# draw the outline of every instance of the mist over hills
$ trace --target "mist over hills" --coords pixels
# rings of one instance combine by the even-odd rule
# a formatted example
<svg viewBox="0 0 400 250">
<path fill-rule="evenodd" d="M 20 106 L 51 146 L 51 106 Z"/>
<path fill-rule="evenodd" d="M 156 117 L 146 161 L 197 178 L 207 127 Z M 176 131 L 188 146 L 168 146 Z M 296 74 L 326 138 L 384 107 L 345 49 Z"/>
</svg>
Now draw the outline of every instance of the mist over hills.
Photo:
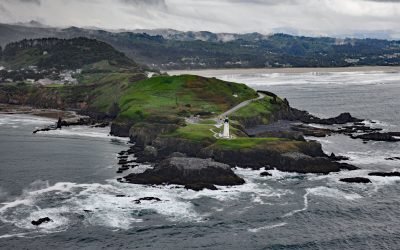
<svg viewBox="0 0 400 250">
<path fill-rule="evenodd" d="M 277 34 L 265 35 L 258 33 L 239 34 L 227 33 L 214 33 L 205 31 L 195 32 L 185 32 L 169 29 L 122 31 L 108 31 L 97 29 L 71 27 L 63 29 L 43 26 L 39 23 L 31 22 L 27 24 L 0 24 L 0 44 L 3 48 L 8 43 L 26 39 L 51 37 L 67 39 L 81 37 L 91 38 L 108 43 L 139 63 L 148 65 L 153 68 L 162 70 L 179 69 L 226 68 L 253 68 L 276 67 L 337 67 L 371 65 L 400 65 L 400 41 L 395 41 L 372 39 L 366 39 L 292 36 L 285 34 Z"/>
</svg>

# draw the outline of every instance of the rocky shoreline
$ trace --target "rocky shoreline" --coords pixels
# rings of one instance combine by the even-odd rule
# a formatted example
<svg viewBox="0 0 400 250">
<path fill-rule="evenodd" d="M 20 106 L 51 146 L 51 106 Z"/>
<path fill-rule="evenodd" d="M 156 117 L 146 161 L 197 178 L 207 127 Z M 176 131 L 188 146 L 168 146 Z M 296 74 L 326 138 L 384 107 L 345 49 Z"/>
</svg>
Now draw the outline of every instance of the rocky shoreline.
<svg viewBox="0 0 400 250">
<path fill-rule="evenodd" d="M 344 170 L 357 170 L 355 166 L 341 162 L 347 158 L 341 156 L 331 155 L 325 155 L 319 142 L 304 139 L 306 136 L 317 137 L 323 137 L 335 134 L 344 134 L 354 139 L 392 141 L 398 141 L 400 133 L 392 132 L 383 133 L 380 129 L 367 126 L 362 119 L 355 118 L 348 113 L 343 113 L 336 117 L 325 119 L 318 118 L 305 111 L 298 110 L 290 107 L 285 99 L 284 107 L 273 114 L 271 123 L 252 126 L 253 122 L 244 123 L 246 127 L 240 129 L 250 137 L 274 137 L 283 139 L 274 143 L 270 143 L 268 147 L 234 148 L 220 148 L 206 142 L 199 142 L 177 137 L 163 136 L 164 134 L 174 131 L 181 125 L 179 121 L 159 121 L 138 126 L 132 123 L 111 122 L 111 129 L 110 134 L 123 137 L 129 137 L 134 146 L 120 153 L 117 173 L 123 173 L 129 169 L 137 167 L 137 163 L 149 163 L 155 167 L 140 174 L 130 174 L 118 180 L 123 182 L 152 185 L 176 184 L 183 185 L 188 189 L 196 190 L 209 189 L 216 189 L 215 185 L 238 185 L 243 184 L 244 180 L 234 174 L 231 169 L 237 167 L 256 169 L 264 168 L 268 170 L 276 169 L 281 171 L 302 173 L 327 174 Z M 89 116 L 76 115 L 61 122 L 61 126 L 87 125 L 104 127 L 110 125 L 110 119 L 101 118 L 97 115 L 89 114 Z M 57 126 L 50 126 L 33 132 L 46 131 L 58 128 Z M 337 128 L 317 127 L 313 124 L 328 126 L 340 126 Z M 136 160 L 127 160 L 132 155 Z"/>
</svg>

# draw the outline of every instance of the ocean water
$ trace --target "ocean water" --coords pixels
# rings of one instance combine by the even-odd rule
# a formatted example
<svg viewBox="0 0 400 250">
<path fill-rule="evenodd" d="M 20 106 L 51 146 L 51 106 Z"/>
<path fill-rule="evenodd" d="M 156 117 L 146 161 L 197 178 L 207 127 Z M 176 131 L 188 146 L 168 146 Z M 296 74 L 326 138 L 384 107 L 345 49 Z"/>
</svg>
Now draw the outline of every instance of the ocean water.
<svg viewBox="0 0 400 250">
<path fill-rule="evenodd" d="M 246 184 L 235 187 L 221 187 L 216 191 L 205 190 L 196 193 L 178 186 L 154 187 L 118 183 L 116 171 L 117 153 L 129 146 L 127 140 L 108 136 L 108 129 L 77 127 L 33 135 L 33 129 L 53 122 L 53 120 L 25 115 L 0 115 L 0 249 L 192 249 L 196 248 L 213 249 L 400 249 L 400 178 L 370 177 L 372 184 L 347 184 L 339 182 L 340 177 L 367 176 L 369 172 L 377 170 L 389 171 L 400 170 L 400 161 L 388 161 L 387 157 L 400 156 L 400 143 L 372 142 L 365 144 L 360 140 L 353 140 L 343 136 L 333 136 L 319 139 L 325 151 L 350 156 L 349 162 L 361 168 L 356 171 L 347 171 L 326 175 L 286 173 L 274 170 L 271 177 L 259 177 L 261 170 L 235 169 L 236 173 L 246 179 Z M 287 98 L 292 106 L 307 110 L 316 115 L 326 117 L 349 111 L 355 116 L 372 120 L 377 123 L 370 124 L 392 131 L 400 131 L 399 97 L 400 91 L 400 74 L 380 72 L 333 72 L 331 73 L 229 74 L 216 76 L 226 80 L 243 82 L 257 89 L 266 89 Z M 54 222 L 35 227 L 30 224 L 31 220 L 49 216 Z M 159 197 L 162 202 L 143 202 L 137 205 L 133 200 L 148 196 Z M 142 171 L 150 166 L 143 166 L 134 171 Z"/>
</svg>

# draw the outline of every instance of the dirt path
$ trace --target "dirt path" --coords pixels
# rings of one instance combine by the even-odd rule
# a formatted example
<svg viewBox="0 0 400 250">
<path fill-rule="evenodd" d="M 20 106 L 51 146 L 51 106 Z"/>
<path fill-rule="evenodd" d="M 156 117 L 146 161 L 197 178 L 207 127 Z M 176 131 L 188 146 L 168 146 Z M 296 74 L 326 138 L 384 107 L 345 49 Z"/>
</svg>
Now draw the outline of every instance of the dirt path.
<svg viewBox="0 0 400 250">
<path fill-rule="evenodd" d="M 260 95 L 256 98 L 248 100 L 245 101 L 226 111 L 218 116 L 218 117 L 223 118 L 230 115 L 231 114 L 242 108 L 246 106 L 252 102 L 258 100 L 259 100 L 265 97 L 265 94 L 259 93 L 257 94 Z"/>
</svg>

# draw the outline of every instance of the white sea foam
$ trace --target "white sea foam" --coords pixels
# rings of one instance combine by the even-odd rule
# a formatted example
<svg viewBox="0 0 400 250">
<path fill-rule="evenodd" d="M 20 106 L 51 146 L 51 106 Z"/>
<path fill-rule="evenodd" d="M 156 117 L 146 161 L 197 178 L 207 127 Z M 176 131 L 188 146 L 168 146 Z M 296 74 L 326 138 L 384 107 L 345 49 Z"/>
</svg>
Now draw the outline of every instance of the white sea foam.
<svg viewBox="0 0 400 250">
<path fill-rule="evenodd" d="M 381 150 L 370 150 L 366 151 L 350 151 L 343 155 L 350 157 L 349 163 L 360 164 L 383 164 L 393 166 L 398 166 L 400 162 L 396 161 L 388 160 L 386 159 L 398 155 L 398 152 L 389 150 L 385 151 Z"/>
<path fill-rule="evenodd" d="M 306 190 L 306 192 L 303 197 L 304 203 L 304 207 L 300 209 L 294 210 L 285 214 L 282 216 L 283 218 L 290 217 L 296 214 L 307 210 L 308 208 L 308 197 L 310 193 L 310 190 Z"/>
<path fill-rule="evenodd" d="M 290 73 L 280 73 L 258 74 L 230 74 L 219 76 L 218 77 L 223 80 L 239 82 L 244 82 L 247 84 L 254 86 L 288 85 L 297 85 L 306 84 L 311 85 L 316 84 L 321 85 L 325 84 L 334 85 L 364 85 L 387 84 L 397 82 L 400 74 L 399 72 L 393 73 L 375 71 L 373 72 L 326 72 Z"/>
<path fill-rule="evenodd" d="M 37 229 L 44 233 L 55 232 L 65 230 L 75 223 L 81 223 L 123 229 L 127 229 L 142 221 L 144 214 L 159 214 L 171 221 L 183 221 L 200 222 L 209 216 L 209 213 L 200 213 L 195 210 L 193 200 L 205 197 L 221 201 L 221 207 L 217 207 L 213 210 L 222 210 L 230 202 L 235 202 L 244 197 L 249 197 L 251 203 L 258 204 L 268 204 L 269 199 L 293 194 L 291 190 L 279 189 L 273 189 L 261 181 L 266 180 L 258 175 L 263 170 L 257 171 L 246 169 L 236 169 L 237 173 L 246 179 L 246 184 L 238 186 L 226 187 L 219 186 L 219 191 L 205 190 L 198 192 L 184 189 L 180 186 L 149 186 L 121 183 L 110 179 L 107 184 L 79 184 L 67 182 L 61 182 L 51 185 L 45 181 L 36 181 L 23 191 L 22 195 L 13 201 L 0 205 L 0 220 L 4 223 L 13 224 L 22 229 L 27 230 Z M 52 218 L 52 222 L 43 224 L 38 227 L 33 226 L 30 222 L 45 217 Z M 151 201 L 143 201 L 138 204 L 134 201 L 143 197 L 158 197 L 161 202 Z M 247 209 L 252 209 L 250 205 Z"/>
<path fill-rule="evenodd" d="M 0 126 L 17 126 L 21 124 L 40 125 L 47 125 L 52 124 L 56 121 L 53 119 L 31 115 L 23 114 L 25 115 L 15 114 L 1 114 L 0 117 Z"/>
<path fill-rule="evenodd" d="M 26 237 L 28 235 L 30 235 L 30 233 L 17 233 L 15 234 L 8 234 L 0 235 L 0 239 L 8 238 L 21 237 L 19 238 Z"/>
<path fill-rule="evenodd" d="M 130 139 L 128 138 L 124 138 L 112 136 L 109 135 L 110 128 L 109 127 L 101 128 L 92 128 L 85 126 L 72 126 L 68 127 L 63 127 L 62 129 L 46 131 L 42 132 L 38 132 L 38 134 L 44 135 L 59 136 L 65 137 L 74 136 L 86 137 L 99 138 L 116 139 L 120 140 L 127 141 Z"/>
<path fill-rule="evenodd" d="M 347 192 L 339 190 L 339 189 L 322 186 L 317 187 L 308 189 L 308 192 L 313 195 L 318 196 L 331 198 L 338 199 L 354 200 L 362 198 L 362 196 L 356 193 L 351 192 Z"/>
<path fill-rule="evenodd" d="M 165 216 L 168 220 L 175 221 L 202 221 L 202 215 L 196 213 L 191 202 L 180 198 L 180 193 L 189 192 L 183 189 L 175 189 L 172 187 L 152 187 L 120 183 L 112 180 L 107 184 L 87 184 L 65 183 L 57 183 L 53 185 L 46 185 L 41 182 L 37 182 L 25 191 L 20 197 L 13 201 L 2 204 L 0 208 L 0 220 L 4 223 L 10 223 L 22 229 L 30 230 L 37 229 L 42 233 L 55 232 L 65 230 L 72 224 L 77 222 L 77 217 L 83 217 L 83 223 L 91 225 L 99 225 L 114 228 L 126 229 L 131 227 L 135 223 L 142 222 L 141 214 L 145 211 L 151 211 Z M 31 221 L 44 217 L 49 217 L 53 221 L 49 223 L 44 223 L 38 227 L 32 226 Z M 135 200 L 144 197 L 157 197 L 161 199 L 161 202 L 142 202 L 138 205 Z M 117 195 L 125 195 L 125 197 L 117 197 Z M 55 207 L 54 199 L 57 202 Z M 42 185 L 42 189 L 37 188 Z"/>
<path fill-rule="evenodd" d="M 265 230 L 271 229 L 284 226 L 288 224 L 285 222 L 281 222 L 283 223 L 279 223 L 265 226 L 261 227 L 248 229 L 249 232 L 256 233 L 260 231 Z"/>
</svg>

